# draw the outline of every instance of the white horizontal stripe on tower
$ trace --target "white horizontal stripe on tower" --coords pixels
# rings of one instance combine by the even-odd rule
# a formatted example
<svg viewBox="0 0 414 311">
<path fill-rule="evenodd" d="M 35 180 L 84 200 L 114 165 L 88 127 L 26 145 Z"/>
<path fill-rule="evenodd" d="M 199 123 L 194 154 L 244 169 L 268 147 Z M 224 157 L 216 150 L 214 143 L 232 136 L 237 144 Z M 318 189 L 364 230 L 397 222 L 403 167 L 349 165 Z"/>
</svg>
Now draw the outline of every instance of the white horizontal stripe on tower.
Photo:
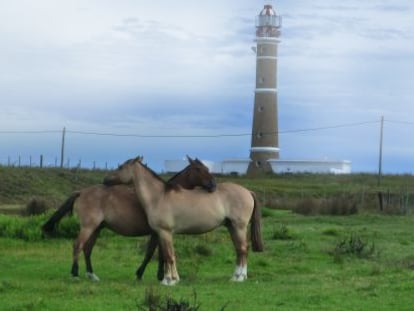
<svg viewBox="0 0 414 311">
<path fill-rule="evenodd" d="M 256 88 L 255 91 L 257 93 L 277 93 L 277 89 L 275 88 Z"/>
<path fill-rule="evenodd" d="M 277 57 L 275 56 L 257 56 L 257 59 L 264 59 L 273 60 L 277 60 Z"/>
<path fill-rule="evenodd" d="M 276 147 L 253 147 L 249 150 L 252 152 L 279 152 L 280 150 L 280 148 Z"/>
<path fill-rule="evenodd" d="M 281 41 L 277 38 L 271 37 L 256 37 L 256 42 L 259 44 L 263 44 L 276 45 Z"/>
</svg>

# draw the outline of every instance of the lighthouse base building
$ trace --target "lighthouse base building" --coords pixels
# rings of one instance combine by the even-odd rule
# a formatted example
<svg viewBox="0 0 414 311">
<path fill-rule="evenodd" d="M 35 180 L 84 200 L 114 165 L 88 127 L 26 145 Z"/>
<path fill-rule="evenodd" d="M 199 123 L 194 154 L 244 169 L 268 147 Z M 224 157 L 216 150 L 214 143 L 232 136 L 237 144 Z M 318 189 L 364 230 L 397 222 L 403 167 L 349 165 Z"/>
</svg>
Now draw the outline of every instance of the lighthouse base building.
<svg viewBox="0 0 414 311">
<path fill-rule="evenodd" d="M 269 159 L 267 164 L 271 167 L 271 172 L 278 174 L 306 173 L 327 174 L 351 174 L 351 161 L 343 160 L 295 160 L 273 159 Z M 248 168 L 252 161 L 251 159 L 229 159 L 218 162 L 203 160 L 202 161 L 209 169 L 213 174 L 234 175 L 243 175 L 247 174 Z M 166 160 L 164 163 L 164 173 L 175 173 L 180 171 L 188 165 L 188 160 L 185 158 L 182 159 L 172 160 Z"/>
</svg>

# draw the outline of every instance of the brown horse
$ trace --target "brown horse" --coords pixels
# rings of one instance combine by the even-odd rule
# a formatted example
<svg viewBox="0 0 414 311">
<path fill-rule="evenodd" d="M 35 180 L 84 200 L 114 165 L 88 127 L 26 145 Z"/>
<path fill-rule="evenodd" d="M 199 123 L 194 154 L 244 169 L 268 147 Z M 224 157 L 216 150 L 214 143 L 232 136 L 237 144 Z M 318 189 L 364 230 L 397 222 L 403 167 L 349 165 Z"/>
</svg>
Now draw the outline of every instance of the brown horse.
<svg viewBox="0 0 414 311">
<path fill-rule="evenodd" d="M 95 281 L 99 281 L 98 277 L 94 274 L 91 261 L 91 254 L 101 228 L 106 227 L 119 234 L 126 236 L 142 236 L 151 234 L 147 249 L 146 255 L 143 262 L 136 272 L 137 278 L 141 279 L 146 266 L 151 259 L 158 244 L 158 237 L 151 229 L 148 223 L 146 215 L 137 198 L 133 188 L 123 185 L 110 187 L 103 185 L 95 185 L 73 193 L 42 227 L 43 232 L 48 233 L 54 231 L 57 223 L 68 213 L 75 209 L 80 223 L 80 231 L 73 247 L 73 262 L 71 272 L 74 277 L 78 277 L 78 262 L 79 254 L 83 249 L 86 265 L 87 277 Z M 182 188 L 193 189 L 198 186 L 210 191 L 214 191 L 216 186 L 214 178 L 203 163 L 197 159 L 193 160 L 188 157 L 190 164 L 183 170 L 166 182 L 167 187 L 178 191 Z M 158 277 L 161 281 L 163 275 L 162 262 L 159 262 Z"/>
<path fill-rule="evenodd" d="M 158 235 L 164 261 L 164 278 L 162 283 L 166 285 L 173 285 L 180 280 L 176 268 L 175 253 L 173 243 L 173 233 L 192 234 L 198 234 L 210 231 L 222 225 L 228 227 L 236 252 L 236 268 L 231 280 L 238 281 L 244 281 L 247 277 L 247 226 L 251 219 L 251 234 L 253 251 L 263 251 L 263 246 L 260 223 L 261 219 L 261 213 L 254 194 L 242 186 L 232 183 L 222 183 L 218 184 L 215 191 L 210 193 L 197 189 L 192 190 L 180 189 L 179 191 L 169 190 L 164 181 L 155 173 L 135 159 L 127 161 L 116 170 L 105 177 L 104 184 L 134 183 L 135 191 L 139 201 L 146 212 L 149 224 Z"/>
</svg>

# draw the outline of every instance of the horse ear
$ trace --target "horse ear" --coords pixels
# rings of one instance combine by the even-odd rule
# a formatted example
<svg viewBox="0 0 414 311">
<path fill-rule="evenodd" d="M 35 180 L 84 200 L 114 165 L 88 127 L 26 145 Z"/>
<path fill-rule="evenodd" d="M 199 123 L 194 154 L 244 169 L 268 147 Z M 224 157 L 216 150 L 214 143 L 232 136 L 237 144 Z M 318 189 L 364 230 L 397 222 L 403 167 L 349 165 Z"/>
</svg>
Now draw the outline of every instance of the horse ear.
<svg viewBox="0 0 414 311">
<path fill-rule="evenodd" d="M 197 158 L 196 157 L 195 162 L 197 162 L 198 164 L 205 165 L 201 162 L 203 161 L 201 161 Z"/>
<path fill-rule="evenodd" d="M 142 163 L 143 159 L 143 156 L 137 156 L 135 160 Z"/>
<path fill-rule="evenodd" d="M 188 155 L 186 155 L 188 160 L 190 164 L 193 164 L 194 162 L 193 158 L 192 160 Z"/>
</svg>

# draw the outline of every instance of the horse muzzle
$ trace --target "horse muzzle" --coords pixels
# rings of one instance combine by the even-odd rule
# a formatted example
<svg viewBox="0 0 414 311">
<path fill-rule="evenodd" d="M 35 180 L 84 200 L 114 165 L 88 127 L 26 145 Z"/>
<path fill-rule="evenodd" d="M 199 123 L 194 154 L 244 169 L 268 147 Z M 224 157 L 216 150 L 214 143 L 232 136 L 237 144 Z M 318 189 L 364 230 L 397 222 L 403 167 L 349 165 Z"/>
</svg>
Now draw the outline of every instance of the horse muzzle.
<svg viewBox="0 0 414 311">
<path fill-rule="evenodd" d="M 116 179 L 110 176 L 105 176 L 103 182 L 104 185 L 110 186 L 120 184 L 120 182 Z"/>
<path fill-rule="evenodd" d="M 217 186 L 216 183 L 216 182 L 217 181 L 213 180 L 209 182 L 208 182 L 206 186 L 205 187 L 208 192 L 210 192 L 210 193 L 215 191 Z"/>
</svg>

